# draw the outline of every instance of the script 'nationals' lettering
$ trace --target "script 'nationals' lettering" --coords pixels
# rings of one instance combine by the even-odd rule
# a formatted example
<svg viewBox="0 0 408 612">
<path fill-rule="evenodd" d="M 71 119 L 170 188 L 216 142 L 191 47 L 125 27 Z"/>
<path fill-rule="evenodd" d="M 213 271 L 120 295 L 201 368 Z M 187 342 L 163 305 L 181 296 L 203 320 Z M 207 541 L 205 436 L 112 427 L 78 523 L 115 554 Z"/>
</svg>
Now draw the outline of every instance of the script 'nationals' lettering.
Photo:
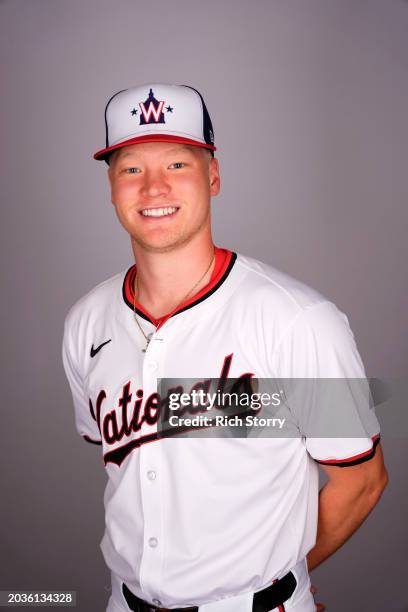
<svg viewBox="0 0 408 612">
<path fill-rule="evenodd" d="M 137 389 L 133 394 L 130 380 L 123 387 L 117 406 L 106 412 L 101 419 L 102 407 L 108 400 L 105 390 L 99 392 L 96 401 L 95 406 L 90 398 L 89 402 L 90 412 L 97 424 L 102 437 L 107 445 L 113 445 L 141 430 L 144 423 L 150 426 L 156 425 L 158 421 L 167 422 L 169 418 L 169 397 L 175 393 L 183 393 L 184 389 L 180 386 L 168 390 L 167 395 L 163 398 L 156 392 L 144 398 L 143 389 Z M 136 438 L 104 454 L 105 464 L 111 462 L 120 465 L 129 453 L 146 443 L 154 441 L 160 438 L 166 437 L 166 432 L 153 432 Z M 225 357 L 218 382 L 218 392 L 222 393 L 229 375 L 233 353 Z M 196 383 L 190 391 L 201 390 L 207 393 L 213 380 L 209 379 Z M 237 378 L 237 387 L 246 387 L 254 373 L 246 373 Z M 178 415 L 187 412 L 194 414 L 207 408 L 200 406 L 194 406 L 190 405 L 179 409 Z M 230 392 L 234 392 L 234 388 L 230 388 Z"/>
</svg>

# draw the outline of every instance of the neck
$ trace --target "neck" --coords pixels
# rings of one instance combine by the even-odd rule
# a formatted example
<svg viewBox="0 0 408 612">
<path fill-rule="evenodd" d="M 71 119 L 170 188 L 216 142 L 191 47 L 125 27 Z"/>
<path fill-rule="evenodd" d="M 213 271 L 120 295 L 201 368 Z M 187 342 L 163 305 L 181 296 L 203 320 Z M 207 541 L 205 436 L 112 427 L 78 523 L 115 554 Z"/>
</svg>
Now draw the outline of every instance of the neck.
<svg viewBox="0 0 408 612">
<path fill-rule="evenodd" d="M 191 291 L 190 298 L 197 293 L 209 282 L 214 266 L 214 259 L 210 267 L 210 264 L 215 249 L 210 235 L 207 240 L 202 240 L 196 244 L 192 241 L 172 251 L 161 253 L 148 252 L 143 249 L 132 240 L 132 246 L 137 266 L 137 289 L 136 300 L 155 318 L 159 318 L 172 311 L 186 298 L 187 294 Z"/>
</svg>

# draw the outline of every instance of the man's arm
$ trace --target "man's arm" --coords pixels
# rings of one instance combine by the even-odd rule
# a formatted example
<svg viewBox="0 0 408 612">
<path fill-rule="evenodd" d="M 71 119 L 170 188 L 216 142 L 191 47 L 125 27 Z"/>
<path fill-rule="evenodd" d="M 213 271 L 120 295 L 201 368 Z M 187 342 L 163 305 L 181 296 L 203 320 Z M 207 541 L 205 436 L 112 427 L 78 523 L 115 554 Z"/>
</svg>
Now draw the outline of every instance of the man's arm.
<svg viewBox="0 0 408 612">
<path fill-rule="evenodd" d="M 308 567 L 310 571 L 335 552 L 355 532 L 378 502 L 388 482 L 388 475 L 384 465 L 382 447 L 378 444 L 374 457 L 367 461 L 354 466 L 344 467 L 321 465 L 329 480 L 320 491 L 319 498 L 318 524 L 316 545 L 310 551 L 307 556 Z"/>
</svg>

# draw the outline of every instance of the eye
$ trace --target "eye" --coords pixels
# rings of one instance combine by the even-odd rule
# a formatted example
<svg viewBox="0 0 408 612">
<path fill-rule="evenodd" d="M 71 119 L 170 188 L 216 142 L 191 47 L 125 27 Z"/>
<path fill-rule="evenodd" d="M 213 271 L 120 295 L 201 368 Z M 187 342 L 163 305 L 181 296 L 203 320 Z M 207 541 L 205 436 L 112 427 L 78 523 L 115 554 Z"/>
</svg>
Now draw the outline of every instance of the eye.
<svg viewBox="0 0 408 612">
<path fill-rule="evenodd" d="M 134 167 L 128 167 L 130 168 L 125 168 L 124 172 L 130 174 L 134 174 L 139 173 L 141 172 L 140 168 Z"/>
<path fill-rule="evenodd" d="M 178 169 L 183 168 L 186 164 L 183 162 L 176 162 L 172 164 L 168 167 Z"/>
</svg>

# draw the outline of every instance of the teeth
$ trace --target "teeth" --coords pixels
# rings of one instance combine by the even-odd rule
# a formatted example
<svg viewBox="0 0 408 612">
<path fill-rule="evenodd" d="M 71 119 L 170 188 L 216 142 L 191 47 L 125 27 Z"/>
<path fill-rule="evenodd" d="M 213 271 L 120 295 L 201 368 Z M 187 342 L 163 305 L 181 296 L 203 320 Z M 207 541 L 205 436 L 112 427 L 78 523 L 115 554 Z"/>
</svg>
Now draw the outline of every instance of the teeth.
<svg viewBox="0 0 408 612">
<path fill-rule="evenodd" d="M 165 207 L 167 208 L 146 209 L 142 210 L 142 215 L 145 216 L 159 217 L 169 215 L 174 213 L 178 210 L 177 209 L 176 207 Z"/>
</svg>

